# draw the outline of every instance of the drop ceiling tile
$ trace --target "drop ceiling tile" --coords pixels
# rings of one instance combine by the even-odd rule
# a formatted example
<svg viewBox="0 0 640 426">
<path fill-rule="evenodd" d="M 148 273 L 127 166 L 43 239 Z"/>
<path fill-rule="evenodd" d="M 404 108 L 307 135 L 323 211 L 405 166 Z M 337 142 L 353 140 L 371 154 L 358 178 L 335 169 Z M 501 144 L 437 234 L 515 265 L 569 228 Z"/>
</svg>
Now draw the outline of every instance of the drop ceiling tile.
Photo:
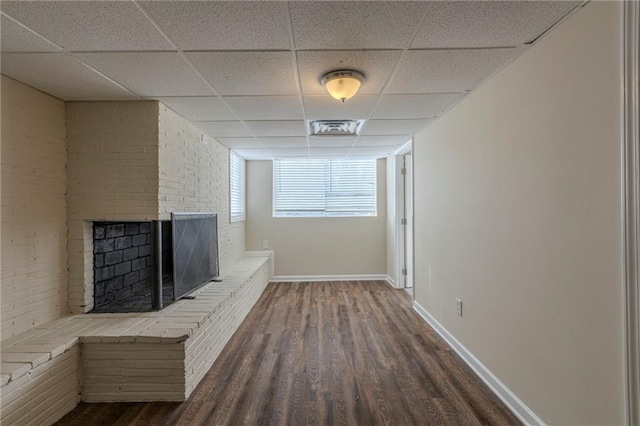
<svg viewBox="0 0 640 426">
<path fill-rule="evenodd" d="M 272 49 L 290 49 L 286 9 L 283 2 L 235 2 L 213 1 L 177 2 L 150 1 L 140 3 L 166 33 L 182 50 L 249 50 Z"/>
<path fill-rule="evenodd" d="M 220 95 L 290 95 L 299 93 L 294 71 L 292 57 L 293 53 L 289 52 L 194 52 L 185 54 L 200 73 L 213 87 Z"/>
<path fill-rule="evenodd" d="M 575 1 L 518 1 L 508 2 L 486 1 L 445 1 L 443 2 L 434 2 L 427 14 L 426 18 L 412 43 L 411 48 L 450 48 L 515 46 L 531 42 L 543 33 L 580 3 Z"/>
<path fill-rule="evenodd" d="M 307 148 L 308 146 L 307 142 L 306 137 L 263 137 L 261 138 L 257 138 L 264 148 Z"/>
<path fill-rule="evenodd" d="M 306 148 L 287 148 L 271 149 L 269 150 L 275 158 L 284 157 L 309 157 L 309 149 L 305 147 Z"/>
<path fill-rule="evenodd" d="M 237 118 L 229 108 L 224 103 L 220 98 L 216 97 L 158 97 L 157 99 L 179 114 L 191 121 L 215 121 L 236 120 Z"/>
<path fill-rule="evenodd" d="M 333 147 L 332 148 L 328 147 L 329 148 L 310 148 L 310 156 L 316 158 L 334 158 L 338 157 L 339 158 L 345 157 L 350 153 L 351 148 L 347 148 Z"/>
<path fill-rule="evenodd" d="M 2 74 L 6 75 L 53 96 L 66 101 L 117 100 L 133 100 L 137 97 L 123 89 L 81 63 L 66 53 L 7 53 L 2 55 L 1 70 Z"/>
<path fill-rule="evenodd" d="M 401 54 L 399 50 L 380 50 L 376 51 L 301 51 L 297 52 L 298 65 L 302 87 L 303 94 L 325 95 L 326 91 L 320 83 L 321 77 L 327 72 L 342 68 L 354 69 L 363 73 L 365 77 L 365 81 L 359 90 L 358 94 L 379 94 L 390 75 Z"/>
<path fill-rule="evenodd" d="M 350 148 L 355 144 L 357 137 L 347 137 L 329 136 L 325 137 L 311 136 L 309 138 L 309 143 L 312 148 Z"/>
<path fill-rule="evenodd" d="M 366 147 L 389 146 L 400 146 L 406 143 L 411 139 L 411 135 L 386 135 L 382 136 L 360 136 L 357 143 L 356 147 Z"/>
<path fill-rule="evenodd" d="M 251 136 L 249 133 L 240 121 L 199 121 L 194 123 L 215 138 L 222 137 L 240 137 Z"/>
<path fill-rule="evenodd" d="M 101 53 L 92 53 L 76 54 L 80 59 L 107 76 L 140 96 L 150 97 L 171 96 L 182 96 L 213 95 L 212 91 L 207 85 L 177 52 L 127 52 L 111 53 L 103 52 Z"/>
<path fill-rule="evenodd" d="M 351 151 L 349 157 L 375 157 L 379 158 L 388 156 L 398 148 L 397 144 L 392 146 L 387 146 L 365 147 L 354 147 Z"/>
<path fill-rule="evenodd" d="M 224 99 L 232 110 L 238 114 L 242 120 L 294 120 L 303 118 L 302 110 L 298 96 L 243 96 L 239 97 L 225 97 Z"/>
<path fill-rule="evenodd" d="M 56 52 L 61 50 L 50 42 L 22 26 L 4 15 L 2 15 L 0 25 L 1 35 L 0 33 L 1 49 L 2 52 Z"/>
<path fill-rule="evenodd" d="M 289 3 L 294 35 L 295 47 L 301 49 L 402 48 L 407 46 L 429 4 L 428 2 L 394 2 L 372 1 L 365 2 L 353 1 L 334 2 L 330 1 L 301 1 Z"/>
<path fill-rule="evenodd" d="M 26 1 L 2 1 L 2 11 L 54 43 L 68 50 L 75 51 L 122 51 L 145 50 L 174 50 L 171 45 L 144 15 L 133 2 L 115 1 L 40 1 L 36 2 Z"/>
<path fill-rule="evenodd" d="M 358 95 L 344 102 L 341 102 L 327 95 L 320 96 L 314 95 L 304 96 L 305 111 L 307 119 L 317 120 L 334 119 L 360 119 L 367 118 L 373 109 L 379 97 L 375 95 Z"/>
<path fill-rule="evenodd" d="M 223 138 L 219 137 L 215 139 L 225 146 L 231 149 L 259 149 L 264 148 L 261 143 L 254 138 Z"/>
<path fill-rule="evenodd" d="M 380 102 L 372 114 L 372 118 L 379 119 L 403 119 L 432 118 L 439 115 L 462 99 L 465 94 L 423 94 L 421 95 L 385 95 Z"/>
<path fill-rule="evenodd" d="M 245 124 L 255 136 L 305 136 L 307 132 L 304 120 L 291 121 L 283 120 L 273 120 L 271 121 L 245 121 Z"/>
<path fill-rule="evenodd" d="M 394 120 L 368 120 L 365 124 L 360 135 L 390 135 L 407 134 L 411 135 L 425 127 L 431 120 L 427 119 L 415 119 L 405 120 L 398 119 Z"/>
<path fill-rule="evenodd" d="M 399 64 L 398 69 L 385 93 L 390 94 L 432 93 L 461 92 L 471 90 L 478 84 L 498 70 L 506 63 L 521 52 L 523 48 L 503 48 L 505 49 L 455 50 L 415 50 L 407 51 Z"/>
</svg>

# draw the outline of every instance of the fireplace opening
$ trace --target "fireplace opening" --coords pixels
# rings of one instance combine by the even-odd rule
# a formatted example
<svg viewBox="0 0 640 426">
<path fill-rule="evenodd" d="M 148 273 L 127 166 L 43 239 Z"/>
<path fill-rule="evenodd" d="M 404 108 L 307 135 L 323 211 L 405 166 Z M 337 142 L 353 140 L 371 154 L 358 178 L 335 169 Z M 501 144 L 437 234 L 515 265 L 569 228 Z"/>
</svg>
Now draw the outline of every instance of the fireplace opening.
<svg viewBox="0 0 640 426">
<path fill-rule="evenodd" d="M 172 237 L 170 221 L 161 221 L 162 249 L 160 253 L 154 253 L 152 241 L 152 222 L 93 222 L 93 233 L 94 309 L 90 313 L 148 312 L 152 310 L 153 271 L 157 261 L 162 262 L 162 305 L 166 306 L 174 302 L 172 268 Z"/>
<path fill-rule="evenodd" d="M 181 298 L 190 297 L 190 293 L 209 282 L 218 281 L 219 271 L 217 213 L 172 213 L 171 221 L 120 222 L 106 221 L 93 223 L 93 265 L 94 307 L 91 313 L 110 313 L 143 312 L 159 310 Z"/>
</svg>

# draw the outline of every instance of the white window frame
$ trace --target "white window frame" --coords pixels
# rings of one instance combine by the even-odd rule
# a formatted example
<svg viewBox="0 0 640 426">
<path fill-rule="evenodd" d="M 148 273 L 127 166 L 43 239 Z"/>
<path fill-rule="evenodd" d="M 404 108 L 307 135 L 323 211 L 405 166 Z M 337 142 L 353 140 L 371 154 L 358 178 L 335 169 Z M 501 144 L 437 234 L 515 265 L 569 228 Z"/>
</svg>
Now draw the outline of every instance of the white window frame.
<svg viewBox="0 0 640 426">
<path fill-rule="evenodd" d="M 229 165 L 229 219 L 230 223 L 240 222 L 245 221 L 246 213 L 246 160 L 234 152 L 230 150 Z M 235 191 L 239 191 L 241 207 L 241 213 L 234 213 L 234 201 Z M 239 171 L 239 176 L 234 176 L 234 162 L 238 162 L 240 170 Z M 235 181 L 239 179 L 239 183 Z"/>
<path fill-rule="evenodd" d="M 315 191 L 315 202 L 319 205 L 324 205 L 316 211 L 304 209 L 309 206 L 300 205 L 300 209 L 297 213 L 293 210 L 288 213 L 280 210 L 277 201 L 278 197 L 279 179 L 277 175 L 279 168 L 276 164 L 278 162 L 285 162 L 293 159 L 282 158 L 273 160 L 273 190 L 272 195 L 273 205 L 273 209 L 272 213 L 274 218 L 350 218 L 377 217 L 377 200 L 378 194 L 377 187 L 378 169 L 377 159 L 369 159 L 363 161 L 372 161 L 373 165 L 373 195 L 372 210 L 364 211 L 359 214 L 355 211 L 348 213 L 330 209 L 331 194 L 335 196 L 335 192 L 331 192 L 332 179 L 337 176 L 332 174 L 331 163 L 345 161 L 337 159 L 310 159 L 309 162 L 314 162 L 317 166 L 319 162 L 327 162 L 327 168 L 323 190 L 321 185 L 316 184 Z M 296 190 L 301 191 L 297 188 L 293 190 L 295 195 Z M 348 160 L 351 161 L 362 161 L 364 160 Z M 324 195 L 324 201 L 321 201 Z"/>
</svg>

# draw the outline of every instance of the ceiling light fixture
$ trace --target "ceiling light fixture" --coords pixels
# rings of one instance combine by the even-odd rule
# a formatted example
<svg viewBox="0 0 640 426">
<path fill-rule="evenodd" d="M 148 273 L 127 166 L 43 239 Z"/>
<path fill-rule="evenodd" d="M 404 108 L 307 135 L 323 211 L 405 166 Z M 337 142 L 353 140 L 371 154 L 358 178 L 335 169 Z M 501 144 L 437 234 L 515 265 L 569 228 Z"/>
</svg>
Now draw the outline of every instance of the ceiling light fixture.
<svg viewBox="0 0 640 426">
<path fill-rule="evenodd" d="M 352 70 L 336 70 L 323 75 L 320 81 L 323 86 L 333 98 L 344 101 L 353 97 L 358 91 L 365 78 L 362 73 Z"/>
</svg>

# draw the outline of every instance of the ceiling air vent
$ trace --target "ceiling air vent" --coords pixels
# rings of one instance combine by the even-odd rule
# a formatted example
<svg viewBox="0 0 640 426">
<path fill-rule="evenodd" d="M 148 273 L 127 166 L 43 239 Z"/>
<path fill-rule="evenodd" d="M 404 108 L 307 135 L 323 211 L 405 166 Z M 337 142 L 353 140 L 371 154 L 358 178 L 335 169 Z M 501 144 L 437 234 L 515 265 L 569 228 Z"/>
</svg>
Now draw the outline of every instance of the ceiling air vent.
<svg viewBox="0 0 640 426">
<path fill-rule="evenodd" d="M 316 120 L 314 121 L 309 121 L 310 135 L 315 136 L 357 136 L 365 120 Z"/>
</svg>

